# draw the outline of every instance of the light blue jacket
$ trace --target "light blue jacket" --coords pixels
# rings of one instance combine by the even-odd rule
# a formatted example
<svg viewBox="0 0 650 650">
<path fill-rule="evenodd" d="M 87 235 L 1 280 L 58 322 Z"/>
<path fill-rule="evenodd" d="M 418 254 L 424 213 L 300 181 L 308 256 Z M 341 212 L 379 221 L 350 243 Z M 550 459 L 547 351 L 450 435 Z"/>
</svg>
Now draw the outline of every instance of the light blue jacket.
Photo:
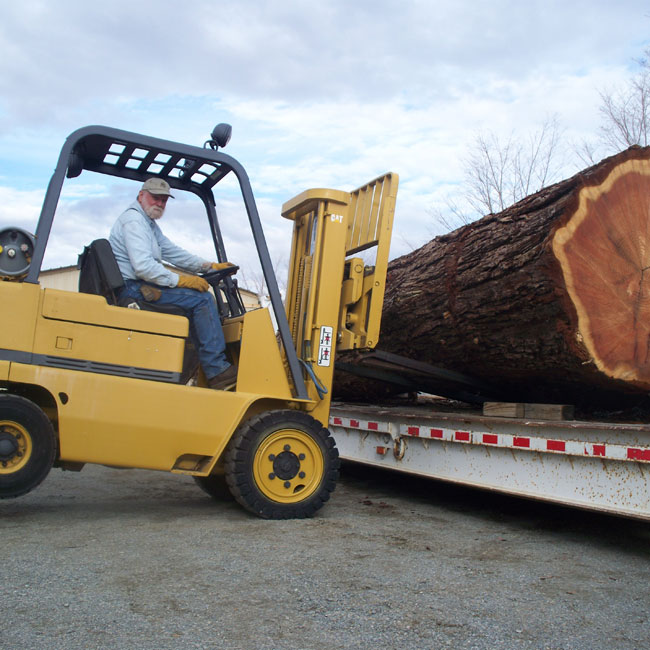
<svg viewBox="0 0 650 650">
<path fill-rule="evenodd" d="M 177 287 L 179 275 L 163 267 L 162 261 L 166 261 L 184 270 L 195 273 L 201 271 L 208 261 L 189 253 L 166 238 L 156 222 L 148 217 L 137 200 L 116 220 L 110 233 L 109 240 L 122 276 L 126 279 L 134 280 L 139 279 L 165 287 Z"/>
</svg>

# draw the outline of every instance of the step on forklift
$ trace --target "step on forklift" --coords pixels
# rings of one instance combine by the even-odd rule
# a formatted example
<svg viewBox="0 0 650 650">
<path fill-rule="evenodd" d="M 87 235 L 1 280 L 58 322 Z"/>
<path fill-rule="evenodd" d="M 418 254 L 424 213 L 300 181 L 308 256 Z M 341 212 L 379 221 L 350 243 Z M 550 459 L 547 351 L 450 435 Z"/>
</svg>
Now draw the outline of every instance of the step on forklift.
<svg viewBox="0 0 650 650">
<path fill-rule="evenodd" d="M 294 222 L 285 310 L 274 272 L 248 176 L 240 162 L 221 151 L 230 138 L 230 126 L 218 125 L 202 148 L 101 126 L 82 127 L 66 139 L 47 190 L 34 237 L 21 227 L 0 229 L 0 300 L 3 316 L 0 326 L 0 499 L 21 496 L 39 485 L 53 467 L 79 472 L 87 462 L 121 468 L 163 470 L 191 476 L 211 496 L 222 499 L 225 488 L 246 509 L 266 519 L 309 518 L 328 500 L 338 477 L 339 457 L 328 428 L 335 353 L 341 350 L 374 348 L 378 337 L 398 177 L 389 173 L 352 192 L 324 189 L 307 190 L 283 205 L 282 216 Z M 239 368 L 235 391 L 210 390 L 200 372 L 196 380 L 188 340 L 188 319 L 181 314 L 161 312 L 152 304 L 119 304 L 120 276 L 107 241 L 98 237 L 81 254 L 80 292 L 41 288 L 39 275 L 64 181 L 87 171 L 142 183 L 152 176 L 163 178 L 175 191 L 192 193 L 203 202 L 218 261 L 228 261 L 217 215 L 215 194 L 225 177 L 236 178 L 270 298 L 270 307 L 245 312 L 230 270 L 206 274 L 221 313 L 229 360 Z"/>
</svg>

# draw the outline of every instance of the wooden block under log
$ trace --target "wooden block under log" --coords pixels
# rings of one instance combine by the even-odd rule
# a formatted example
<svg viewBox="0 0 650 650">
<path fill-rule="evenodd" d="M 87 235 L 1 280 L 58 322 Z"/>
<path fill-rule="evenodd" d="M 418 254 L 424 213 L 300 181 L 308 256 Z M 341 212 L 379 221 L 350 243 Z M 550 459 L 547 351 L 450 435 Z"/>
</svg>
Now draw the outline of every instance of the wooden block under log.
<svg viewBox="0 0 650 650">
<path fill-rule="evenodd" d="M 524 417 L 525 407 L 525 403 L 503 402 L 485 402 L 483 405 L 483 415 L 488 416 L 516 418 L 520 418 Z"/>
<path fill-rule="evenodd" d="M 574 408 L 572 405 L 550 404 L 524 403 L 496 402 L 485 402 L 483 406 L 483 415 L 488 416 L 515 418 L 526 418 L 533 419 L 552 420 L 556 421 L 573 419 L 574 415 Z"/>
</svg>

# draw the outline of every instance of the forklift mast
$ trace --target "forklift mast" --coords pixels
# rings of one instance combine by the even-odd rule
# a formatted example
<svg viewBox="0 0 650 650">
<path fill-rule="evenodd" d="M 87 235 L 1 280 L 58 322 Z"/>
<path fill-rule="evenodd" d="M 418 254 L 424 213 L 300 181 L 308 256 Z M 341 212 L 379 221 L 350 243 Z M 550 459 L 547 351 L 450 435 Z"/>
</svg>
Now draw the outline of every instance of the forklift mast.
<svg viewBox="0 0 650 650">
<path fill-rule="evenodd" d="M 351 192 L 323 189 L 307 190 L 283 205 L 282 216 L 293 221 L 294 225 L 286 300 L 287 317 L 294 346 L 303 365 L 309 397 L 317 403 L 312 414 L 318 419 L 321 414 L 326 418 L 329 410 L 334 369 L 334 356 L 337 351 L 374 348 L 378 341 L 398 180 L 397 174 L 388 173 Z"/>
</svg>

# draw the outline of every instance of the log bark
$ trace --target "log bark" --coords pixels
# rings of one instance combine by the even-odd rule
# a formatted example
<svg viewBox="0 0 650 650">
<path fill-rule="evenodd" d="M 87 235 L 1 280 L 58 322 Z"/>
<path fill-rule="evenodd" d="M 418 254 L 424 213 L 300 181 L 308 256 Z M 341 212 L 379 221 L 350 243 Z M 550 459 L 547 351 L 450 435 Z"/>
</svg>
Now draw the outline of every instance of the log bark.
<svg viewBox="0 0 650 650">
<path fill-rule="evenodd" d="M 650 389 L 650 148 L 633 147 L 529 197 L 498 214 L 494 214 L 431 241 L 418 250 L 392 261 L 389 265 L 379 349 L 466 374 L 489 383 L 512 400 L 587 404 L 609 399 L 614 403 L 623 395 L 644 396 Z M 371 399 L 393 389 L 377 383 L 352 378 L 341 372 L 336 377 L 334 396 Z"/>
</svg>

